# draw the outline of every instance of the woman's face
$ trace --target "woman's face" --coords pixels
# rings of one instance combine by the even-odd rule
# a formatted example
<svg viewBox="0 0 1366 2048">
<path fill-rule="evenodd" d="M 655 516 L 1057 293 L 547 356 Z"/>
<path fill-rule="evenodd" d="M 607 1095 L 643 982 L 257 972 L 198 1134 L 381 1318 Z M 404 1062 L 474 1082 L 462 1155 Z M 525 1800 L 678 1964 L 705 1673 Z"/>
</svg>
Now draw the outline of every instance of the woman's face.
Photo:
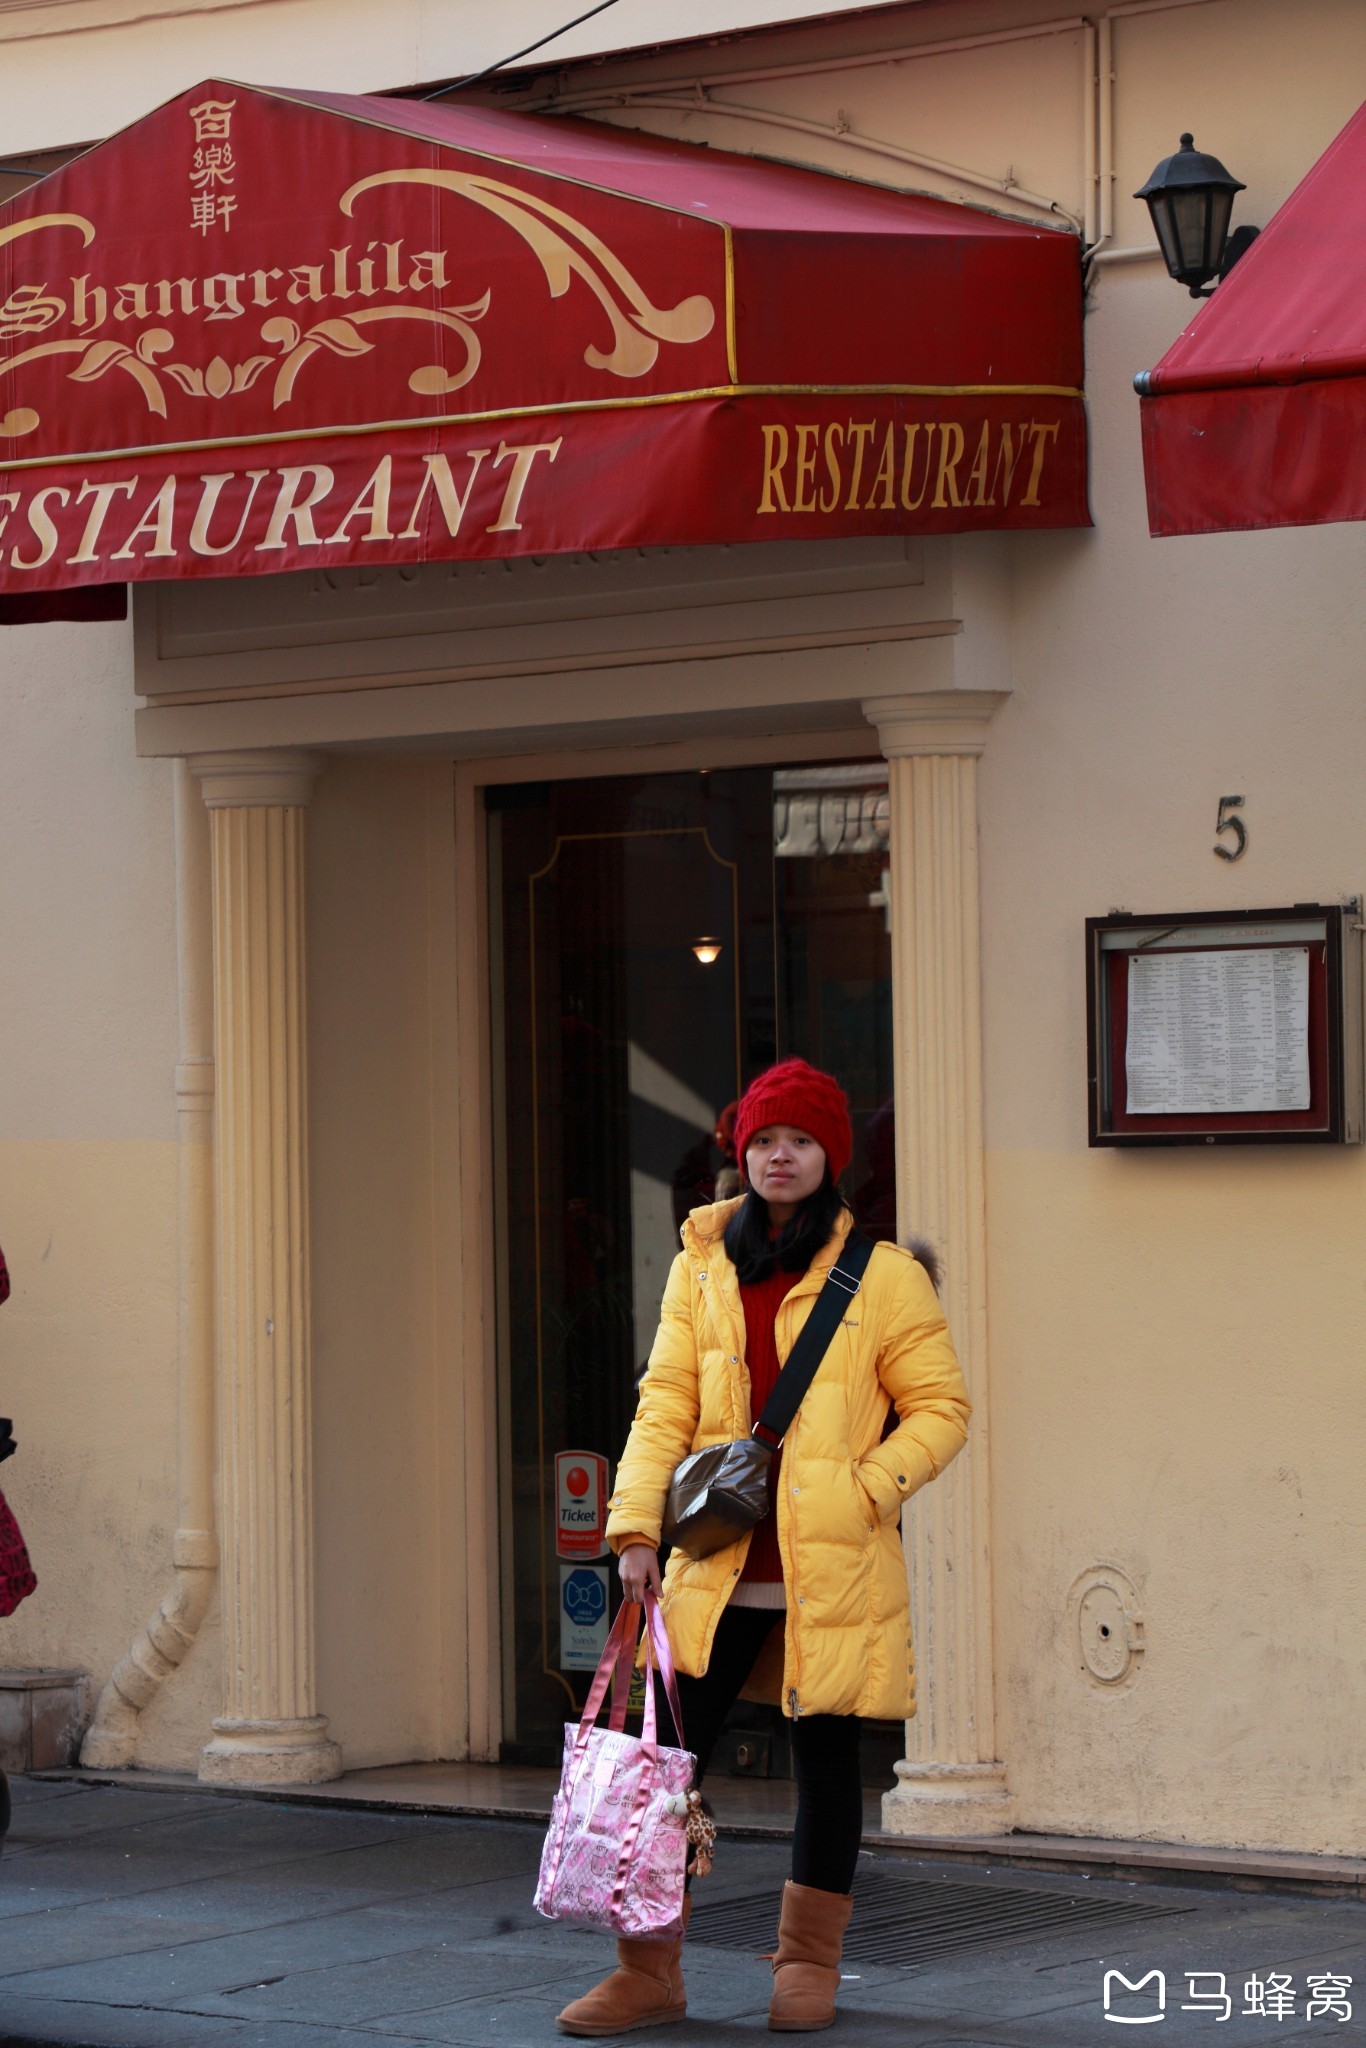
<svg viewBox="0 0 1366 2048">
<path fill-rule="evenodd" d="M 767 1202 L 772 1221 L 785 1224 L 800 1204 L 819 1189 L 825 1176 L 826 1156 L 821 1146 L 806 1132 L 789 1125 L 777 1124 L 763 1127 L 751 1137 L 745 1153 L 746 1172 L 751 1188 Z"/>
</svg>

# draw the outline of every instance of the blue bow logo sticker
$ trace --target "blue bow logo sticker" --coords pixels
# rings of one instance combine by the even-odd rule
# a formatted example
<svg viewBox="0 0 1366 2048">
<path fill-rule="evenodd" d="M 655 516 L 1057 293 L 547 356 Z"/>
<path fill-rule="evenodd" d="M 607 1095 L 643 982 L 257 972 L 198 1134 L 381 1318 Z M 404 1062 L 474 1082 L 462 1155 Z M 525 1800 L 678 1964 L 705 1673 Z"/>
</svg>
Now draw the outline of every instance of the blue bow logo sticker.
<svg viewBox="0 0 1366 2048">
<path fill-rule="evenodd" d="M 607 1596 L 602 1577 L 595 1571 L 585 1568 L 580 1568 L 570 1573 L 565 1580 L 563 1590 L 564 1607 L 571 1621 L 578 1625 L 589 1626 L 600 1620 L 606 1610 Z"/>
</svg>

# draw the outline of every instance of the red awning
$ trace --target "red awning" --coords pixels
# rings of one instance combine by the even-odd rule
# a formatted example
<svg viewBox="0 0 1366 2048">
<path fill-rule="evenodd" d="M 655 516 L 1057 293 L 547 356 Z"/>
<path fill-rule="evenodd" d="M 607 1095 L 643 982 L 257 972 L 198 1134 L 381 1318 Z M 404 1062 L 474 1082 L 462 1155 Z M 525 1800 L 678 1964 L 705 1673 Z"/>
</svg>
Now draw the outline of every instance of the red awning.
<svg viewBox="0 0 1366 2048">
<path fill-rule="evenodd" d="M 269 90 L 208 81 L 0 207 L 0 597 L 129 580 L 702 542 L 1087 524 L 1079 262 L 1072 236 L 939 202 L 590 124 L 463 107 Z"/>
<path fill-rule="evenodd" d="M 1364 105 L 1152 372 L 1138 379 L 1150 525 L 1154 536 L 1324 523 L 1366 518 L 1366 110 Z"/>
</svg>

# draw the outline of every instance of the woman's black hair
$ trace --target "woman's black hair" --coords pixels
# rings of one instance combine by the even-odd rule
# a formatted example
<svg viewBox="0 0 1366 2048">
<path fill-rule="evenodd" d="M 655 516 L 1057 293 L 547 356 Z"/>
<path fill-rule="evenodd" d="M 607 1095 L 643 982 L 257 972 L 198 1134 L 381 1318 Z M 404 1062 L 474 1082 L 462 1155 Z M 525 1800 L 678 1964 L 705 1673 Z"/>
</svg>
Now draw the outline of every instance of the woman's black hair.
<svg viewBox="0 0 1366 2048">
<path fill-rule="evenodd" d="M 768 1279 L 776 1269 L 794 1273 L 804 1272 L 830 1239 L 846 1201 L 827 1168 L 821 1186 L 801 1204 L 775 1238 L 770 1236 L 768 1204 L 752 1189 L 748 1190 L 742 1205 L 729 1220 L 724 1233 L 725 1250 L 736 1270 L 740 1285 L 753 1285 Z"/>
</svg>

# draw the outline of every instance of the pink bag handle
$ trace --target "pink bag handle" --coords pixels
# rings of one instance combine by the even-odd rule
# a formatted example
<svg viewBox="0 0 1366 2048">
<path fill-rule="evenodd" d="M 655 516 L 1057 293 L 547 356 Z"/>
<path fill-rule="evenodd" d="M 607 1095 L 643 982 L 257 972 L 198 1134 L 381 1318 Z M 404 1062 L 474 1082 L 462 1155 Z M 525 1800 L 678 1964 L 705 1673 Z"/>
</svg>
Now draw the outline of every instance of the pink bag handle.
<svg viewBox="0 0 1366 2048">
<path fill-rule="evenodd" d="M 657 1706 L 653 1680 L 656 1662 L 664 1683 L 679 1747 L 686 1747 L 676 1677 L 665 1623 L 657 1598 L 647 1586 L 645 1593 L 645 1633 L 646 1667 L 645 1701 L 642 1728 L 642 1741 L 653 1762 L 657 1762 Z"/>
<path fill-rule="evenodd" d="M 652 1636 L 660 1673 L 664 1681 L 678 1747 L 687 1749 L 675 1671 L 665 1620 L 655 1595 L 647 1587 L 646 1594 L 646 1607 L 647 1621 Z"/>
<path fill-rule="evenodd" d="M 630 1671 L 634 1661 L 639 1610 L 630 1603 L 623 1602 L 606 1640 L 585 1704 L 575 1745 L 576 1755 L 583 1750 L 601 1711 L 610 1684 L 613 1690 L 610 1726 L 618 1729 L 624 1726 Z"/>
<path fill-rule="evenodd" d="M 635 1628 L 622 1635 L 611 1679 L 611 1703 L 608 1726 L 615 1732 L 624 1729 L 636 1654 Z"/>
<path fill-rule="evenodd" d="M 624 1831 L 613 1890 L 612 1911 L 618 1914 L 623 1902 L 635 1848 L 648 1804 L 658 1763 L 654 1659 L 657 1653 L 680 1748 L 684 1746 L 681 1710 L 677 1691 L 676 1678 L 664 1619 L 652 1589 L 645 1588 L 646 1637 L 646 1679 L 642 1742 L 652 1768 L 650 1773 L 642 1775 L 633 1809 Z"/>
<path fill-rule="evenodd" d="M 581 1754 L 598 1719 L 610 1684 L 613 1690 L 609 1726 L 618 1730 L 624 1727 L 630 1673 L 635 1656 L 641 1608 L 636 1603 L 623 1602 L 606 1641 L 582 1714 L 575 1746 L 575 1754 Z M 674 1665 L 663 1616 L 655 1594 L 647 1587 L 645 1601 L 647 1667 L 642 1739 L 653 1758 L 657 1755 L 656 1707 L 651 1679 L 655 1659 L 663 1678 L 679 1747 L 686 1747 Z"/>
</svg>

